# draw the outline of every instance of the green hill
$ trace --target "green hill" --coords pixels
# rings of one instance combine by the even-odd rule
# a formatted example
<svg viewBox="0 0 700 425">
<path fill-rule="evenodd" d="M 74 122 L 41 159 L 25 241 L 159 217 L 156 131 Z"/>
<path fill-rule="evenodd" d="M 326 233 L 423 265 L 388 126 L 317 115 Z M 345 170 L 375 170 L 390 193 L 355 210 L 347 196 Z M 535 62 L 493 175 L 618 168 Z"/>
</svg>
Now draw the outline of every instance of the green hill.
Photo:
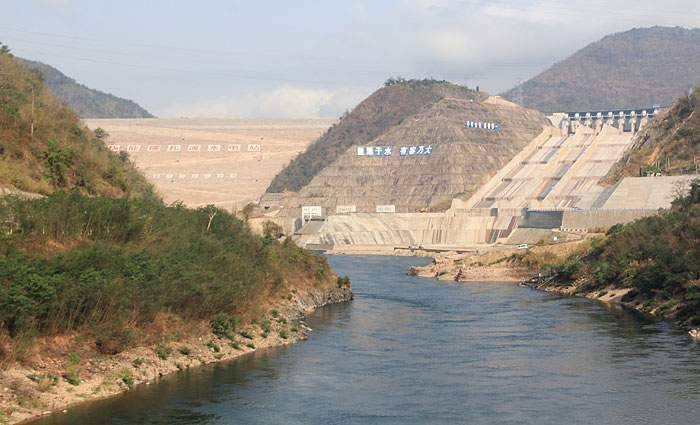
<svg viewBox="0 0 700 425">
<path fill-rule="evenodd" d="M 389 79 L 383 88 L 378 90 L 354 108 L 351 113 L 347 114 L 289 164 L 275 177 L 267 190 L 268 194 L 286 190 L 298 191 L 312 180 L 317 173 L 332 163 L 351 146 L 374 139 L 393 126 L 401 123 L 404 119 L 417 113 L 421 108 L 449 97 L 481 99 L 486 99 L 486 95 L 444 81 L 428 80 L 412 80 L 408 81 Z"/>
<path fill-rule="evenodd" d="M 691 94 L 682 97 L 665 113 L 649 124 L 637 137 L 630 151 L 612 171 L 608 179 L 611 184 L 625 176 L 638 176 L 640 168 L 670 175 L 696 172 L 696 161 L 700 161 L 700 85 Z"/>
<path fill-rule="evenodd" d="M 38 71 L 32 69 L 21 63 L 11 54 L 6 46 L 0 45 L 0 188 L 7 188 L 42 194 L 48 194 L 57 190 L 75 188 L 83 193 L 94 196 L 124 197 L 154 197 L 152 188 L 130 162 L 126 154 L 114 154 L 108 150 L 103 140 L 108 135 L 102 131 L 93 132 L 82 123 L 79 116 L 54 97 L 44 83 Z"/>
<path fill-rule="evenodd" d="M 625 32 L 609 35 L 589 45 L 535 77 L 503 94 L 505 98 L 527 107 L 550 112 L 649 107 L 653 104 L 670 105 L 678 98 L 700 83 L 700 29 L 654 27 L 650 28 L 638 28 Z"/>
<path fill-rule="evenodd" d="M 74 110 L 83 118 L 153 118 L 154 116 L 133 101 L 115 96 L 101 91 L 89 88 L 68 77 L 55 68 L 41 62 L 22 59 L 17 59 L 31 68 L 41 71 L 45 83 L 55 96 L 66 103 L 68 107 Z"/>
</svg>

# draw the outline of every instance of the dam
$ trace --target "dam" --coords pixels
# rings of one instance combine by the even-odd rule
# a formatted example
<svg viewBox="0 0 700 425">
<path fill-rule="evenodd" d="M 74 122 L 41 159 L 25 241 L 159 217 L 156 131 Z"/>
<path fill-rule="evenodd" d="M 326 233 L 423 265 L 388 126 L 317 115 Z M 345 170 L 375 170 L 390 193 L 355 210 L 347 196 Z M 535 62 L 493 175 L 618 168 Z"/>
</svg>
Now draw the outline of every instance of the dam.
<svg viewBox="0 0 700 425">
<path fill-rule="evenodd" d="M 477 247 L 481 245 L 535 243 L 544 237 L 562 241 L 578 238 L 589 229 L 607 227 L 658 213 L 659 208 L 669 208 L 675 187 L 688 183 L 695 176 L 625 178 L 613 186 L 599 185 L 630 146 L 640 126 L 639 121 L 653 118 L 658 111 L 652 110 L 622 111 L 613 120 L 600 118 L 614 114 L 554 114 L 548 118 L 550 123 L 490 178 L 466 199 L 455 198 L 445 212 L 397 212 L 393 213 L 364 211 L 348 213 L 334 211 L 304 222 L 296 221 L 295 237 L 302 246 L 319 249 L 391 249 L 402 246 L 428 246 L 446 249 L 461 247 Z M 386 205 L 388 200 L 378 200 Z"/>
</svg>

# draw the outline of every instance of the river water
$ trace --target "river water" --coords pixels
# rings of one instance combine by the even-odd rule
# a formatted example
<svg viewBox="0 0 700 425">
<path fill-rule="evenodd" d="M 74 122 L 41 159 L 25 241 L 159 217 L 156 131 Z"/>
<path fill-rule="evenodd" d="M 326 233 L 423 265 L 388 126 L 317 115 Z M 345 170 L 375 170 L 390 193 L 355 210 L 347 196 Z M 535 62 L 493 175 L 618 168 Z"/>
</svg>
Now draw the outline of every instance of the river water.
<svg viewBox="0 0 700 425">
<path fill-rule="evenodd" d="M 667 322 L 655 323 L 638 314 L 589 300 L 536 291 L 511 284 L 449 282 L 405 276 L 407 266 L 427 264 L 427 260 L 401 257 L 329 256 L 334 272 L 351 277 L 355 301 L 323 308 L 307 319 L 313 329 L 308 340 L 286 347 L 264 350 L 224 363 L 181 372 L 148 386 L 141 386 L 121 396 L 72 408 L 69 412 L 40 419 L 32 424 L 431 424 L 451 423 L 496 424 L 700 424 L 700 345 L 689 340 L 686 334 Z"/>
</svg>

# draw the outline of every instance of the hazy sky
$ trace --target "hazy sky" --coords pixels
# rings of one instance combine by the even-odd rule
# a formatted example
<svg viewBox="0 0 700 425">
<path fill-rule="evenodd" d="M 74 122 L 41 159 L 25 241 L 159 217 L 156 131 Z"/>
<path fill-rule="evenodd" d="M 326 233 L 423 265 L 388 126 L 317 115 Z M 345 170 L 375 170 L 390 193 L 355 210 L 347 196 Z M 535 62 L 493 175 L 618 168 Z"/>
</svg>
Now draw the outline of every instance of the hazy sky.
<svg viewBox="0 0 700 425">
<path fill-rule="evenodd" d="M 600 0 L 481 0 L 269 1 L 43 0 L 0 0 L 0 42 L 8 45 L 17 56 L 45 62 L 87 86 L 134 100 L 157 116 L 260 117 L 337 117 L 382 85 L 387 77 L 399 75 L 409 78 L 433 77 L 479 88 L 495 94 L 533 76 L 604 35 L 637 27 L 658 25 L 692 27 L 700 26 L 700 0 L 641 0 L 612 2 Z"/>
</svg>

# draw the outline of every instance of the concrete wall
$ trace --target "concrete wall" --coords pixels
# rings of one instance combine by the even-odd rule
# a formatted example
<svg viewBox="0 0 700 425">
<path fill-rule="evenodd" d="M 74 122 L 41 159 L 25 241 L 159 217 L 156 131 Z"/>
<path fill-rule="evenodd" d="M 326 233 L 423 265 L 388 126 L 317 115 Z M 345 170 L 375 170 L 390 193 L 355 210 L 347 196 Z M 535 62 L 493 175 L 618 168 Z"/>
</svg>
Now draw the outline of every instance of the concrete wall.
<svg viewBox="0 0 700 425">
<path fill-rule="evenodd" d="M 562 227 L 564 211 L 527 211 L 524 216 L 522 221 L 519 226 L 521 228 L 548 229 L 558 229 Z"/>
<path fill-rule="evenodd" d="M 564 211 L 561 228 L 564 230 L 585 230 L 596 227 L 609 227 L 615 224 L 622 223 L 628 223 L 640 218 L 653 215 L 658 214 L 658 210 L 652 209 L 629 209 L 625 210 L 590 210 Z"/>
</svg>

